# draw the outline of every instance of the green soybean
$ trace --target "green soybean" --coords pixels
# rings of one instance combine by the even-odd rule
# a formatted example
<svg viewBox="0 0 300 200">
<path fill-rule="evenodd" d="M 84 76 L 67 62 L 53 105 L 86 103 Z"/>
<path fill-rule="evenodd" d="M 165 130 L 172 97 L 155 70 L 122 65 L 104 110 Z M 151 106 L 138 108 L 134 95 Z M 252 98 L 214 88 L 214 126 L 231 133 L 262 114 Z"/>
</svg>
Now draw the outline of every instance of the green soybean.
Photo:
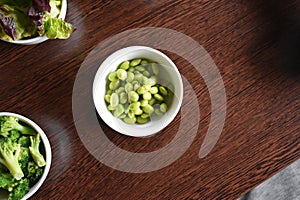
<svg viewBox="0 0 300 200">
<path fill-rule="evenodd" d="M 167 104 L 166 103 L 162 103 L 160 106 L 160 110 L 163 114 L 164 113 L 167 111 Z"/>
<path fill-rule="evenodd" d="M 168 94 L 168 92 L 166 88 L 162 86 L 160 86 L 159 89 L 160 93 L 165 96 L 169 95 Z"/>
<path fill-rule="evenodd" d="M 130 66 L 130 62 L 129 61 L 125 61 L 122 63 L 121 64 L 119 68 L 122 69 L 127 70 Z"/>
<path fill-rule="evenodd" d="M 127 72 L 123 69 L 118 69 L 117 71 L 117 75 L 118 79 L 119 79 L 123 81 L 127 78 Z"/>
<path fill-rule="evenodd" d="M 117 108 L 113 111 L 113 115 L 116 117 L 120 117 L 119 116 L 124 113 L 124 109 L 123 105 L 119 104 L 115 107 Z"/>
<path fill-rule="evenodd" d="M 150 72 L 146 70 L 143 72 L 143 74 L 144 76 L 149 77 L 151 76 Z"/>
<path fill-rule="evenodd" d="M 111 95 L 107 94 L 108 95 L 104 95 L 106 96 L 104 97 L 106 102 L 109 103 L 110 103 L 110 101 Z"/>
<path fill-rule="evenodd" d="M 130 102 L 137 102 L 139 100 L 139 96 L 138 93 L 137 93 L 134 91 L 130 91 L 128 94 L 128 98 Z"/>
<path fill-rule="evenodd" d="M 154 87 L 151 87 L 149 91 L 151 94 L 155 94 L 158 93 L 158 89 L 155 85 Z"/>
<path fill-rule="evenodd" d="M 143 124 L 144 124 L 148 122 L 148 118 L 143 118 L 140 116 L 138 116 L 136 121 L 138 122 L 136 123 Z"/>
<path fill-rule="evenodd" d="M 144 59 L 141 61 L 141 65 L 147 65 L 148 63 L 148 61 Z"/>
<path fill-rule="evenodd" d="M 145 70 L 145 68 L 141 65 L 137 66 L 136 65 L 135 69 L 141 72 L 144 72 Z"/>
<path fill-rule="evenodd" d="M 148 104 L 152 106 L 153 105 L 156 103 L 156 99 L 155 98 L 151 98 L 148 102 Z"/>
<path fill-rule="evenodd" d="M 145 113 L 144 112 L 141 116 L 141 118 L 149 118 L 151 116 L 149 114 Z"/>
<path fill-rule="evenodd" d="M 117 75 L 117 73 L 115 72 L 113 72 L 109 74 L 108 79 L 113 82 L 113 81 L 117 81 L 118 80 Z"/>
<path fill-rule="evenodd" d="M 139 115 L 143 114 L 143 110 L 139 108 L 133 111 L 135 115 Z"/>
<path fill-rule="evenodd" d="M 152 97 L 151 93 L 149 92 L 145 92 L 147 93 L 143 94 L 143 99 L 146 100 L 150 100 Z"/>
<path fill-rule="evenodd" d="M 136 122 L 136 118 L 132 118 L 126 117 L 122 120 L 126 123 L 129 124 L 134 124 Z"/>
<path fill-rule="evenodd" d="M 124 87 L 125 88 L 125 92 L 128 93 L 131 91 L 133 91 L 133 85 L 130 83 L 126 83 Z"/>
<path fill-rule="evenodd" d="M 140 64 L 141 63 L 141 59 L 135 59 L 130 62 L 130 66 L 134 67 Z"/>
<path fill-rule="evenodd" d="M 134 79 L 134 73 L 131 72 L 127 72 L 127 75 L 126 82 L 132 82 Z"/>
<path fill-rule="evenodd" d="M 140 102 L 133 102 L 135 103 L 131 103 L 129 106 L 129 109 L 132 111 L 136 110 L 140 108 L 141 104 Z"/>
<path fill-rule="evenodd" d="M 162 95 L 161 97 L 161 95 L 157 93 L 158 94 L 154 94 L 154 98 L 159 101 L 163 101 L 164 99 Z"/>
<path fill-rule="evenodd" d="M 127 103 L 127 99 L 128 95 L 124 92 L 123 92 L 119 94 L 119 100 L 120 104 L 124 104 Z"/>
<path fill-rule="evenodd" d="M 163 114 L 160 110 L 159 108 L 155 108 L 154 112 L 155 112 L 156 115 L 160 116 L 164 115 Z"/>
<path fill-rule="evenodd" d="M 146 86 L 142 86 L 137 89 L 137 93 L 140 95 L 147 93 L 149 91 L 144 87 Z"/>
<path fill-rule="evenodd" d="M 115 90 L 119 85 L 120 81 L 118 79 L 117 81 L 111 82 L 109 85 L 109 89 L 111 90 Z"/>
<path fill-rule="evenodd" d="M 152 68 L 152 72 L 156 75 L 158 75 L 159 71 L 159 68 L 157 63 L 152 63 L 151 68 Z"/>
<path fill-rule="evenodd" d="M 107 107 L 109 111 L 111 111 L 115 110 L 115 107 L 113 107 L 109 104 Z"/>
<path fill-rule="evenodd" d="M 142 110 L 146 113 L 150 114 L 154 112 L 154 108 L 150 105 L 149 104 L 147 105 L 143 107 L 142 106 Z"/>
<path fill-rule="evenodd" d="M 139 106 L 143 107 L 147 105 L 148 105 L 148 100 L 144 100 L 144 99 L 140 101 L 141 105 Z"/>
<path fill-rule="evenodd" d="M 113 91 L 109 89 L 110 90 L 107 90 L 106 94 L 109 95 L 110 95 L 114 92 Z"/>
<path fill-rule="evenodd" d="M 116 107 L 119 103 L 119 97 L 117 93 L 113 93 L 111 96 L 110 100 L 110 104 L 112 107 Z"/>
</svg>

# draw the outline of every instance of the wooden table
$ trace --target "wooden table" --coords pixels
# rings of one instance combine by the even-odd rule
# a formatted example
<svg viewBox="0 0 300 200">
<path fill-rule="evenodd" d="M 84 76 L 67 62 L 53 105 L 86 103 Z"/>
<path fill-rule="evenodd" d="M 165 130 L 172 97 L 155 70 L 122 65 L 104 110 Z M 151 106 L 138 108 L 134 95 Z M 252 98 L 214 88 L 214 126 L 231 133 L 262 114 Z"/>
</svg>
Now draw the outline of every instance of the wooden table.
<svg viewBox="0 0 300 200">
<path fill-rule="evenodd" d="M 294 35 L 283 37 L 285 33 L 292 33 L 297 24 L 284 21 L 293 15 L 299 17 L 300 1 L 286 1 L 284 5 L 277 6 L 271 1 L 227 1 L 223 0 L 209 1 L 177 1 L 173 0 L 159 1 L 138 0 L 134 1 L 83 1 L 76 0 L 68 2 L 67 20 L 78 28 L 68 40 L 58 41 L 47 41 L 38 45 L 21 46 L 0 42 L 0 75 L 1 87 L 0 110 L 20 113 L 30 118 L 40 125 L 49 137 L 53 153 L 52 167 L 46 181 L 32 199 L 196 199 L 236 199 L 298 159 L 300 151 L 300 80 L 298 75 L 287 68 L 282 68 L 286 54 L 280 54 L 281 41 L 292 39 Z M 87 57 L 97 45 L 110 37 L 131 29 L 146 27 L 160 27 L 175 30 L 188 36 L 199 43 L 209 54 L 217 66 L 225 86 L 227 102 L 226 121 L 220 138 L 210 153 L 202 159 L 197 155 L 207 132 L 211 116 L 211 108 L 210 95 L 203 79 L 199 74 L 194 74 L 192 65 L 180 56 L 168 51 L 164 51 L 176 64 L 181 73 L 191 85 L 196 95 L 200 110 L 199 123 L 195 138 L 190 146 L 179 159 L 164 168 L 146 173 L 129 173 L 111 168 L 96 159 L 87 149 L 77 133 L 73 118 L 72 105 L 73 88 L 76 76 Z M 177 123 L 184 117 L 179 114 L 165 130 L 149 138 L 132 138 L 117 133 L 111 129 L 99 118 L 99 123 L 107 136 L 114 144 L 125 150 L 133 152 L 150 152 L 161 149 L 173 139 L 178 128 Z M 91 103 L 90 110 L 81 112 L 95 111 L 91 99 L 91 87 L 95 71 L 93 67 L 86 75 L 92 79 L 82 86 L 86 88 L 82 101 Z M 109 45 L 103 51 L 103 55 L 110 54 Z M 93 133 L 93 127 L 86 128 L 86 133 Z M 188 106 L 189 94 L 184 96 Z M 95 66 L 100 62 L 94 57 Z M 89 57 L 89 62 L 93 65 L 93 59 Z M 121 43 L 120 48 L 125 44 Z"/>
</svg>

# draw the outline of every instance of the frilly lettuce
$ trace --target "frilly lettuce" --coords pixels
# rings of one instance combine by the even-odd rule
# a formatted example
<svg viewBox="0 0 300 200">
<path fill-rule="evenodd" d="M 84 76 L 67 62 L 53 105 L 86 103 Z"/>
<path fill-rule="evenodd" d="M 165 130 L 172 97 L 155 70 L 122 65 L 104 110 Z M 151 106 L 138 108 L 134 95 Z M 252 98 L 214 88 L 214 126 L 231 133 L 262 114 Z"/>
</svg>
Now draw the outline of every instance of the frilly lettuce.
<svg viewBox="0 0 300 200">
<path fill-rule="evenodd" d="M 35 37 L 44 35 L 51 39 L 65 39 L 69 38 L 72 33 L 75 29 L 73 25 L 62 20 L 57 18 L 60 12 L 61 0 L 0 0 L 0 38 L 6 40 L 17 40 Z"/>
</svg>

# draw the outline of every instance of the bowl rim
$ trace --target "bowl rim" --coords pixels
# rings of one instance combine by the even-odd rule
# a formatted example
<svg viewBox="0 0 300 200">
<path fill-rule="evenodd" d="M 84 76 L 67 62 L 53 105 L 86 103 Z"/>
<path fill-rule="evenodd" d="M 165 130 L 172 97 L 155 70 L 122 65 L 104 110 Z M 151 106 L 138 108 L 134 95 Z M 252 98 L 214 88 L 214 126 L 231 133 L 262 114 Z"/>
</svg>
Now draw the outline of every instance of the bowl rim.
<svg viewBox="0 0 300 200">
<path fill-rule="evenodd" d="M 127 136 L 138 137 L 145 137 L 153 135 L 162 130 L 170 124 L 174 119 L 177 115 L 179 111 L 182 104 L 184 91 L 183 87 L 183 83 L 181 75 L 179 72 L 177 67 L 171 59 L 167 55 L 160 51 L 151 47 L 145 46 L 129 46 L 117 50 L 112 53 L 106 57 L 99 67 L 95 75 L 92 88 L 92 93 L 94 105 L 100 117 L 109 127 L 118 132 L 122 134 Z M 102 111 L 103 107 L 100 106 L 97 99 L 97 86 L 100 81 L 100 77 L 104 76 L 105 74 L 111 67 L 106 67 L 112 60 L 115 57 L 119 54 L 120 57 L 123 57 L 130 53 L 141 50 L 144 50 L 149 51 L 157 55 L 167 62 L 174 71 L 176 75 L 176 80 L 179 80 L 178 96 L 176 95 L 178 99 L 178 103 L 173 110 L 172 113 L 168 114 L 168 117 L 162 125 L 157 128 L 155 128 L 151 131 L 146 131 L 146 129 L 141 133 L 134 132 L 129 132 L 120 127 L 118 127 L 114 124 L 117 122 L 111 123 L 110 119 L 118 120 L 124 124 L 126 124 L 121 120 L 114 117 L 111 112 L 110 113 L 105 107 L 106 111 Z M 109 112 L 111 116 L 113 116 L 109 119 L 103 116 L 103 112 Z M 141 127 L 145 125 L 132 124 L 127 126 L 133 126 L 133 125 Z M 112 65 L 116 68 L 118 66 Z"/>
<path fill-rule="evenodd" d="M 36 193 L 36 192 L 41 186 L 46 179 L 47 176 L 50 170 L 52 158 L 52 155 L 51 146 L 48 138 L 44 131 L 40 128 L 40 126 L 30 119 L 22 115 L 16 113 L 10 112 L 0 112 L 0 116 L 9 116 L 16 117 L 27 124 L 28 125 L 36 130 L 38 134 L 40 134 L 45 150 L 46 164 L 43 174 L 39 180 L 35 185 L 31 187 L 29 191 L 22 199 L 22 200 L 26 200 Z"/>
<path fill-rule="evenodd" d="M 16 44 L 25 45 L 29 45 L 41 43 L 49 39 L 45 36 L 38 36 L 33 38 L 28 39 L 14 40 L 10 41 L 2 39 L 0 39 L 1 40 L 9 43 Z M 64 20 L 66 16 L 67 12 L 67 0 L 60 0 L 62 1 L 60 14 L 59 14 L 58 18 Z"/>
</svg>

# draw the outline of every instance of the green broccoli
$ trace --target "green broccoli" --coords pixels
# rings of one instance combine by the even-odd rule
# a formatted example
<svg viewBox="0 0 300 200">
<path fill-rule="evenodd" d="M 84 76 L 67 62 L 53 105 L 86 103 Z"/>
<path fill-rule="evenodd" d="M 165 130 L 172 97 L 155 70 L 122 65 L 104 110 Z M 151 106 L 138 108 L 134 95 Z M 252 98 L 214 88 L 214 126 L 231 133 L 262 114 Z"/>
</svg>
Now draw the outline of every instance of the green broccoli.
<svg viewBox="0 0 300 200">
<path fill-rule="evenodd" d="M 24 178 L 17 182 L 17 183 L 13 188 L 13 190 L 9 193 L 8 198 L 8 200 L 21 200 L 26 194 L 30 190 L 29 181 L 27 178 Z"/>
<path fill-rule="evenodd" d="M 37 183 L 40 178 L 44 172 L 44 168 L 41 168 L 37 166 L 35 162 L 28 162 L 27 169 L 25 171 L 26 176 L 29 180 L 30 182 L 30 186 L 32 186 Z"/>
<path fill-rule="evenodd" d="M 0 122 L 1 122 L 0 127 L 0 133 L 5 137 L 7 137 L 9 131 L 14 130 L 20 131 L 22 134 L 27 135 L 36 135 L 36 131 L 30 127 L 25 126 L 20 124 L 18 118 L 9 116 L 2 116 Z"/>
<path fill-rule="evenodd" d="M 31 146 L 29 148 L 31 155 L 36 164 L 40 167 L 42 167 L 46 165 L 46 162 L 43 156 L 40 152 L 39 150 L 40 140 L 40 136 L 41 135 L 37 134 L 34 136 L 30 136 Z"/>
<path fill-rule="evenodd" d="M 5 171 L 4 167 L 1 166 L 0 171 L 1 176 L 0 177 L 0 188 L 6 188 L 10 187 L 10 186 L 15 180 L 13 176 L 8 172 Z"/>
<path fill-rule="evenodd" d="M 9 133 L 9 137 L 12 142 L 14 143 L 18 143 L 18 139 L 19 139 L 21 135 L 20 135 L 19 131 L 15 130 L 11 130 Z"/>
<path fill-rule="evenodd" d="M 30 142 L 29 137 L 25 136 L 21 136 L 18 140 L 18 142 L 21 146 L 22 147 L 28 148 L 30 146 Z"/>
<path fill-rule="evenodd" d="M 2 140 L 4 139 L 0 140 L 0 163 L 6 167 L 10 172 L 15 179 L 20 180 L 24 175 L 18 162 L 21 149 L 20 144 L 14 143 L 14 144 L 9 140 Z"/>
<path fill-rule="evenodd" d="M 28 163 L 30 158 L 30 153 L 28 148 L 25 148 L 21 147 L 21 152 L 19 158 L 19 163 L 24 174 L 25 174 L 25 172 L 27 168 Z"/>
</svg>

